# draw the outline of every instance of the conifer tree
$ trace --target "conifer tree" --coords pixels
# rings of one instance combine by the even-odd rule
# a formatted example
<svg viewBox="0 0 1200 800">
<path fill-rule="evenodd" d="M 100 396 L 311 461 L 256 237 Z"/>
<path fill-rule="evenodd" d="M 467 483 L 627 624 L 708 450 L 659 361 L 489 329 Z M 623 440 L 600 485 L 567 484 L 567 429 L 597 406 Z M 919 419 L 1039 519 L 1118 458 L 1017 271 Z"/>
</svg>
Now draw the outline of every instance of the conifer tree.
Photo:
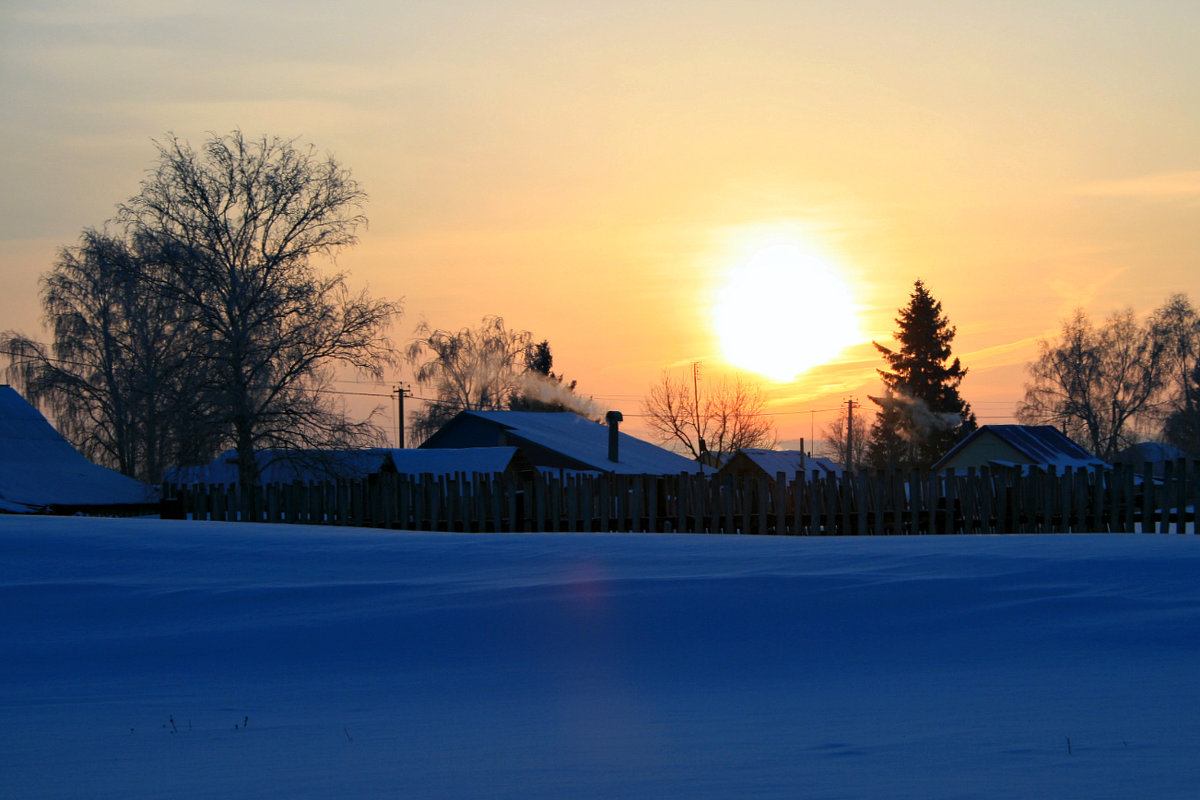
<svg viewBox="0 0 1200 800">
<path fill-rule="evenodd" d="M 958 358 L 951 359 L 951 344 L 957 331 L 942 313 L 942 304 L 929 293 L 922 280 L 916 280 L 909 304 L 899 310 L 895 338 L 900 346 L 896 351 L 874 342 L 890 369 L 878 371 L 885 388 L 884 396 L 871 398 L 879 407 L 870 436 L 868 457 L 874 467 L 928 468 L 957 442 L 962 435 L 976 427 L 975 417 L 968 403 L 960 396 L 958 388 L 967 371 Z"/>
</svg>

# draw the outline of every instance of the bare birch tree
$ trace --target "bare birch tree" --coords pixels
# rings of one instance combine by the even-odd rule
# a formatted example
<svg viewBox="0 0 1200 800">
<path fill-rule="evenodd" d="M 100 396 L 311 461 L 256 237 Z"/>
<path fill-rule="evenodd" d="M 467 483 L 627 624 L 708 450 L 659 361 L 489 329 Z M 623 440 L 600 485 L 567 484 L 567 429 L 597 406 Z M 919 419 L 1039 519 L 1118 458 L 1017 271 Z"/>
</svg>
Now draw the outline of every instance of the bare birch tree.
<svg viewBox="0 0 1200 800">
<path fill-rule="evenodd" d="M 1165 401 L 1162 408 L 1163 424 L 1162 436 L 1165 441 L 1195 455 L 1200 455 L 1200 315 L 1185 294 L 1173 294 L 1152 316 L 1150 323 L 1154 336 L 1163 344 L 1166 363 L 1165 372 Z"/>
<path fill-rule="evenodd" d="M 1164 384 L 1167 363 L 1166 348 L 1151 326 L 1139 324 L 1130 309 L 1115 313 L 1098 330 L 1082 310 L 1077 310 L 1073 317 L 1063 323 L 1060 340 L 1039 342 L 1039 358 L 1028 366 L 1030 376 L 1023 401 L 1018 405 L 1017 418 L 1023 423 L 1050 424 L 1062 429 L 1075 441 L 1101 459 L 1110 459 L 1135 440 L 1138 424 L 1154 415 Z"/>
<path fill-rule="evenodd" d="M 764 413 L 766 398 L 760 387 L 745 382 L 739 377 L 706 384 L 703 392 L 696 380 L 677 378 L 665 371 L 659 383 L 652 386 L 644 405 L 644 412 L 652 429 L 656 431 L 662 443 L 675 445 L 701 463 L 717 465 L 739 448 L 772 447 L 776 440 L 773 423 Z"/>
<path fill-rule="evenodd" d="M 413 415 L 413 432 L 418 441 L 427 438 L 458 413 L 465 410 L 505 410 L 522 387 L 528 358 L 534 346 L 531 332 L 507 329 L 501 316 L 487 316 L 478 327 L 453 331 L 431 328 L 426 322 L 419 325 L 406 352 L 406 359 L 414 367 L 416 379 L 428 396 L 424 409 Z"/>
<path fill-rule="evenodd" d="M 89 459 L 146 482 L 157 483 L 169 466 L 211 460 L 219 443 L 220 433 L 206 424 L 211 412 L 202 386 L 200 362 L 193 358 L 197 329 L 186 311 L 154 289 L 163 279 L 161 255 L 153 243 L 144 238 L 129 240 L 95 230 L 86 230 L 77 245 L 62 249 L 53 268 L 41 278 L 43 310 L 53 341 L 48 345 L 12 330 L 4 335 L 3 348 L 9 356 L 9 377 L 34 404 L 49 409 L 58 430 Z"/>
</svg>

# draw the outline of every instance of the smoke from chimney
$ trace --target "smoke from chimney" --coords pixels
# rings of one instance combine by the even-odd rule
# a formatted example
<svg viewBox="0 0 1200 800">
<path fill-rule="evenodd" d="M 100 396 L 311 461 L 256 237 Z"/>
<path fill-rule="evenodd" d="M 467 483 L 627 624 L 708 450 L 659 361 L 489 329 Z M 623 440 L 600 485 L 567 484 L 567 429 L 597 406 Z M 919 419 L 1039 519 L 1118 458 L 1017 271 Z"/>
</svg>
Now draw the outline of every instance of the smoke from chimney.
<svg viewBox="0 0 1200 800">
<path fill-rule="evenodd" d="M 560 382 L 545 377 L 538 373 L 523 373 L 519 378 L 520 395 L 548 404 L 558 404 L 564 406 L 567 410 L 593 420 L 601 419 L 605 409 L 589 398 L 578 395 Z"/>
</svg>

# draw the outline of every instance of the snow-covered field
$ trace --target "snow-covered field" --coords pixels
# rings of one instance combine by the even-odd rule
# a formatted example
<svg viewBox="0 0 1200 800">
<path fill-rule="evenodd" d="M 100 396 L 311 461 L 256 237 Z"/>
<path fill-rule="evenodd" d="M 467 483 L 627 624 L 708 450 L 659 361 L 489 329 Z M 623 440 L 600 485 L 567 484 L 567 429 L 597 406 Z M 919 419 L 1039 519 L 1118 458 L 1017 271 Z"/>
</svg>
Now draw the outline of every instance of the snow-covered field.
<svg viewBox="0 0 1200 800">
<path fill-rule="evenodd" d="M 846 539 L 635 535 L 462 535 L 181 522 L 0 517 L 0 796 L 7 798 L 347 797 L 480 798 L 1191 798 L 1200 796 L 1200 538 L 1192 536 L 923 537 Z"/>
</svg>

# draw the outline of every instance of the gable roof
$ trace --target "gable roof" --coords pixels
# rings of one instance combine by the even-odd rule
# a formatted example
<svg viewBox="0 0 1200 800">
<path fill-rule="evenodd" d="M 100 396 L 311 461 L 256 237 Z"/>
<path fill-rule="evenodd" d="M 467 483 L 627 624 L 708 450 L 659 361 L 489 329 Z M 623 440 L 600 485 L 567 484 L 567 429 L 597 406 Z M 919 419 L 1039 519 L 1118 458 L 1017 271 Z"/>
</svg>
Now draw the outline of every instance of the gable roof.
<svg viewBox="0 0 1200 800">
<path fill-rule="evenodd" d="M 1148 463 L 1157 464 L 1188 457 L 1187 453 L 1178 447 L 1169 444 L 1156 442 L 1140 442 L 1123 449 L 1113 460 L 1121 463 L 1138 464 Z"/>
<path fill-rule="evenodd" d="M 758 468 L 769 477 L 774 478 L 780 472 L 790 477 L 799 472 L 804 472 L 810 477 L 823 477 L 840 475 L 843 470 L 827 458 L 807 456 L 802 450 L 774 450 L 758 448 L 741 448 L 734 453 L 722 468 L 721 473 L 738 470 L 748 463 Z"/>
<path fill-rule="evenodd" d="M 57 507 L 87 507 L 146 503 L 155 501 L 153 488 L 115 471 L 92 463 L 77 451 L 41 414 L 10 386 L 0 385 L 0 510 L 22 512 Z"/>
<path fill-rule="evenodd" d="M 367 448 L 359 450 L 281 450 L 269 449 L 256 452 L 262 483 L 319 482 L 334 479 L 360 479 L 383 472 L 394 472 L 415 477 L 423 475 L 492 474 L 515 470 L 532 469 L 532 465 L 520 453 L 518 448 L 510 446 L 463 449 L 429 450 L 382 448 Z M 207 465 L 175 468 L 167 472 L 164 483 L 190 485 L 224 485 L 236 483 L 238 479 L 236 450 L 226 450 Z"/>
<path fill-rule="evenodd" d="M 494 446 L 502 443 L 519 446 L 538 467 L 585 470 L 619 474 L 672 474 L 702 472 L 703 468 L 692 460 L 622 432 L 618 432 L 618 462 L 608 460 L 609 427 L 570 412 L 478 411 L 462 411 L 423 444 L 420 448 Z"/>
<path fill-rule="evenodd" d="M 1104 468 L 1108 465 L 1077 444 L 1053 426 L 999 425 L 985 425 L 975 430 L 946 453 L 933 467 L 933 471 L 939 471 L 950 466 L 982 441 L 992 437 L 1015 451 L 1024 460 L 993 460 L 986 463 L 1025 464 L 1048 466 L 1082 468 Z"/>
</svg>

